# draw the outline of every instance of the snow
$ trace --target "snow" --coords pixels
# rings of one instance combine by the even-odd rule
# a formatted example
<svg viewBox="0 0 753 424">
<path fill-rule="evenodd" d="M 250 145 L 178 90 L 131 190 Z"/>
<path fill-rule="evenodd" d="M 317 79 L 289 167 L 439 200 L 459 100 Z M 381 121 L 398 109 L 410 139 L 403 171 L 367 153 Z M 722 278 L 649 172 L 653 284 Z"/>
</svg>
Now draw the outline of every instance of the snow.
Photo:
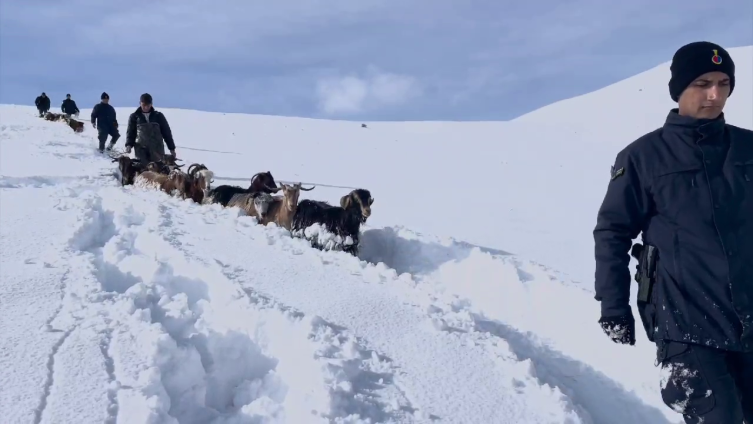
<svg viewBox="0 0 753 424">
<path fill-rule="evenodd" d="M 114 164 L 95 153 L 95 131 L 89 126 L 79 135 L 63 124 L 39 120 L 30 106 L 0 105 L 0 352 L 0 417 L 11 423 L 434 423 L 680 423 L 682 418 L 661 402 L 661 369 L 654 367 L 655 349 L 638 325 L 636 347 L 614 345 L 598 327 L 599 305 L 593 298 L 592 229 L 615 153 L 638 136 L 661 125 L 672 103 L 667 92 L 668 63 L 642 74 L 590 94 L 554 104 L 510 122 L 456 123 L 361 123 L 164 109 L 184 163 L 203 162 L 215 175 L 215 184 L 247 184 L 249 176 L 269 169 L 277 180 L 319 185 L 300 196 L 335 203 L 352 188 L 369 188 L 375 200 L 368 224 L 362 229 L 360 258 L 313 249 L 274 225 L 261 226 L 235 208 L 193 204 L 146 188 L 118 186 Z M 737 85 L 725 111 L 729 123 L 753 129 L 753 47 L 729 49 L 737 64 Z M 118 108 L 119 121 L 125 123 L 130 108 Z"/>
</svg>

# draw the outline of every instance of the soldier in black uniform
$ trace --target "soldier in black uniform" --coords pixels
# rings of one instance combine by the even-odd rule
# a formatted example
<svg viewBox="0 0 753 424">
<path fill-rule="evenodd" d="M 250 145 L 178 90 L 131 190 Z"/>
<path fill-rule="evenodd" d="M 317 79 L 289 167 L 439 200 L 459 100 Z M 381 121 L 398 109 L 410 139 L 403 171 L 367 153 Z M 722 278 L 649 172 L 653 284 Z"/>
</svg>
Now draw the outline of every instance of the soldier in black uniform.
<svg viewBox="0 0 753 424">
<path fill-rule="evenodd" d="M 44 91 L 42 94 L 35 99 L 35 104 L 39 112 L 40 117 L 44 116 L 50 109 L 51 105 L 51 101 Z"/>
<path fill-rule="evenodd" d="M 61 107 L 62 112 L 68 117 L 72 115 L 79 115 L 79 110 L 74 100 L 72 100 L 70 94 L 66 94 L 66 99 L 62 102 Z"/>
<path fill-rule="evenodd" d="M 658 252 L 651 267 L 645 259 L 640 261 L 641 271 L 651 270 L 641 284 L 650 283 L 650 290 L 639 289 L 638 310 L 648 338 L 657 344 L 657 361 L 669 376 L 661 391 L 665 404 L 683 414 L 686 423 L 753 423 L 753 132 L 725 123 L 723 108 L 735 85 L 735 66 L 727 51 L 713 43 L 697 42 L 681 47 L 673 57 L 668 91 L 678 107 L 670 111 L 663 126 L 632 143 L 617 154 L 606 195 L 599 211 L 594 232 L 596 265 L 595 281 L 596 297 L 601 303 L 601 326 L 614 343 L 635 344 L 634 321 L 629 301 L 631 283 L 628 252 L 634 239 L 642 233 L 643 248 Z"/>
</svg>

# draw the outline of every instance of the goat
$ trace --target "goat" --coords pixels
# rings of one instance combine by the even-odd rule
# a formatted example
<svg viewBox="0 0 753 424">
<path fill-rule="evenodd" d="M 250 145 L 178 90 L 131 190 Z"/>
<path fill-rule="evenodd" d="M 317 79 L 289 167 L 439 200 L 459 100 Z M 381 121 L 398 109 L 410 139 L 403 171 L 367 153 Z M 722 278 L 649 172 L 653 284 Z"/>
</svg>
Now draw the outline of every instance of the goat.
<svg viewBox="0 0 753 424">
<path fill-rule="evenodd" d="M 273 193 L 277 193 L 280 189 L 277 185 L 271 173 L 268 171 L 258 173 L 253 176 L 249 187 L 245 189 L 239 186 L 221 185 L 210 190 L 205 198 L 205 203 L 218 203 L 224 206 L 230 206 L 229 203 L 235 195 L 250 194 L 252 199 L 257 198 L 259 193 L 269 194 Z M 261 204 L 270 202 L 271 196 L 262 196 L 259 201 L 263 203 Z M 236 202 L 245 202 L 249 199 L 244 200 L 237 200 Z M 237 203 L 234 206 L 238 206 L 241 204 Z"/>
<path fill-rule="evenodd" d="M 148 170 L 137 175 L 134 179 L 134 185 L 143 188 L 155 188 L 160 190 L 173 196 L 179 196 L 184 199 L 193 192 L 188 175 L 180 171 L 176 170 L 172 171 L 168 175 Z M 147 167 L 150 168 L 152 164 L 151 162 Z"/>
<path fill-rule="evenodd" d="M 248 192 L 243 189 L 244 191 L 232 195 L 228 202 L 223 206 L 232 207 L 236 206 L 243 210 L 248 216 L 255 216 L 258 222 L 262 223 L 268 213 L 269 205 L 273 202 L 273 198 L 269 193 L 259 192 Z M 219 186 L 221 187 L 229 187 L 233 188 L 233 186 Z M 240 189 L 240 187 L 235 187 Z"/>
<path fill-rule="evenodd" d="M 312 247 L 322 250 L 327 247 L 327 243 L 320 241 L 316 235 L 309 238 L 304 231 L 311 226 L 318 224 L 329 232 L 341 239 L 340 243 L 343 251 L 357 256 L 358 252 L 360 227 L 371 214 L 371 206 L 374 200 L 368 190 L 358 189 L 341 198 L 341 206 L 332 206 L 324 202 L 305 199 L 298 204 L 292 223 L 292 234 L 296 236 L 302 236 L 311 242 Z M 352 244 L 345 244 L 349 236 L 352 240 Z"/>
<path fill-rule="evenodd" d="M 204 203 L 204 199 L 207 195 L 210 185 L 212 181 L 213 173 L 204 167 L 203 171 L 189 168 L 189 173 L 184 175 L 186 182 L 185 188 L 186 192 L 184 198 L 187 197 L 199 204 Z M 173 171 L 176 173 L 180 173 L 182 171 Z"/>
<path fill-rule="evenodd" d="M 309 191 L 314 190 L 315 186 L 308 188 L 303 188 L 299 182 L 293 185 L 281 184 L 280 187 L 283 192 L 283 196 L 276 196 L 272 198 L 272 202 L 268 206 L 268 211 L 260 222 L 263 226 L 270 222 L 274 222 L 279 226 L 291 231 L 293 218 L 297 208 L 300 191 Z"/>
<path fill-rule="evenodd" d="M 154 161 L 147 164 L 147 168 L 151 171 L 167 175 L 174 171 L 179 171 L 185 165 L 180 165 L 176 164 L 176 159 L 171 155 L 164 155 L 163 160 Z"/>
<path fill-rule="evenodd" d="M 251 177 L 251 182 L 249 188 L 249 192 L 256 192 L 275 193 L 279 191 L 280 189 L 272 176 L 271 172 L 267 171 L 258 173 Z"/>
<path fill-rule="evenodd" d="M 83 132 L 84 128 L 84 123 L 83 121 L 79 121 L 75 119 L 71 118 L 67 118 L 66 120 L 70 128 L 72 128 L 75 132 L 80 133 L 78 132 Z"/>
<path fill-rule="evenodd" d="M 351 207 L 356 207 L 360 209 L 362 214 L 362 223 L 365 223 L 371 214 L 371 206 L 374 200 L 369 190 L 364 189 L 355 189 L 345 196 L 341 197 L 340 204 L 343 209 L 348 209 Z"/>
<path fill-rule="evenodd" d="M 147 169 L 145 165 L 136 159 L 132 159 L 126 155 L 122 155 L 117 158 L 113 158 L 112 163 L 117 162 L 121 177 L 121 186 L 130 185 L 134 184 L 134 177 Z"/>
<path fill-rule="evenodd" d="M 50 121 L 58 121 L 63 119 L 65 115 L 51 112 L 47 112 L 44 117 L 45 120 Z"/>
<path fill-rule="evenodd" d="M 203 164 L 193 163 L 195 164 L 190 165 L 187 171 L 188 175 L 193 179 L 197 181 L 202 192 L 202 200 L 198 203 L 202 203 L 204 198 L 208 197 L 211 187 L 211 185 L 214 181 L 214 173 L 211 171 Z"/>
</svg>

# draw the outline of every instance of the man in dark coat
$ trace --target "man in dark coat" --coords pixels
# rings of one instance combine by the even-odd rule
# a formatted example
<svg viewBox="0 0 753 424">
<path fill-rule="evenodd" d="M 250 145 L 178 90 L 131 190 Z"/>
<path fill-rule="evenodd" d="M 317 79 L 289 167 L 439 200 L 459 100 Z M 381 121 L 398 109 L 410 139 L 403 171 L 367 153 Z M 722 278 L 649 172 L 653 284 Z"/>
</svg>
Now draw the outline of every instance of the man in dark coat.
<svg viewBox="0 0 753 424">
<path fill-rule="evenodd" d="M 95 105 L 91 114 L 91 122 L 93 127 L 97 128 L 98 132 L 99 148 L 100 153 L 104 151 L 106 142 L 108 135 L 112 137 L 110 143 L 107 147 L 108 152 L 113 148 L 120 136 L 118 129 L 118 125 L 116 117 L 116 112 L 112 105 L 109 104 L 109 96 L 105 91 L 101 95 L 101 102 Z"/>
<path fill-rule="evenodd" d="M 35 104 L 38 110 L 40 117 L 44 116 L 50 109 L 51 105 L 51 101 L 44 91 L 42 94 L 35 99 Z"/>
<path fill-rule="evenodd" d="M 74 100 L 72 100 L 70 94 L 66 94 L 66 99 L 62 102 L 61 107 L 62 112 L 68 117 L 72 115 L 79 115 L 79 110 Z"/>
<path fill-rule="evenodd" d="M 126 153 L 130 153 L 132 147 L 135 149 L 134 153 L 136 158 L 143 163 L 147 163 L 155 161 L 163 160 L 165 154 L 164 149 L 164 145 L 166 144 L 171 154 L 176 156 L 175 146 L 170 127 L 164 115 L 153 108 L 152 96 L 147 93 L 141 95 L 140 100 L 140 107 L 129 116 L 126 140 Z"/>
<path fill-rule="evenodd" d="M 673 56 L 669 92 L 679 107 L 670 111 L 663 126 L 637 140 L 618 153 L 594 232 L 596 265 L 595 279 L 596 299 L 601 302 L 601 327 L 614 342 L 633 345 L 635 341 L 634 321 L 629 302 L 631 281 L 628 252 L 634 239 L 641 233 L 644 248 L 653 247 L 658 252 L 650 294 L 638 302 L 638 310 L 648 338 L 657 344 L 657 362 L 663 368 L 662 397 L 666 404 L 683 415 L 686 423 L 730 423 L 753 422 L 753 132 L 725 123 L 723 108 L 735 85 L 735 67 L 732 59 L 722 47 L 709 42 L 697 42 L 681 47 Z"/>
</svg>

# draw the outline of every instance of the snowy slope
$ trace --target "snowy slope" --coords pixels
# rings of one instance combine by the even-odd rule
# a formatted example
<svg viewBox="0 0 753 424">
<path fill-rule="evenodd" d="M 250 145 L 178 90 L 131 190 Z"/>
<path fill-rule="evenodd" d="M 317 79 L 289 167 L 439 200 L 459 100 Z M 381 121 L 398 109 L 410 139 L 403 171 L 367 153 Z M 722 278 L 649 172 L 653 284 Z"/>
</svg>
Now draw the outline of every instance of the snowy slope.
<svg viewBox="0 0 753 424">
<path fill-rule="evenodd" d="M 30 107 L 0 105 L 0 330 L 5 337 L 0 354 L 0 414 L 10 422 L 202 422 L 235 423 L 267 422 L 628 423 L 681 423 L 680 418 L 661 403 L 652 347 L 641 332 L 636 348 L 615 346 L 598 329 L 598 305 L 591 290 L 592 258 L 591 230 L 614 153 L 640 134 L 660 125 L 671 104 L 667 100 L 665 68 L 661 67 L 592 94 L 562 102 L 507 123 L 372 123 L 365 129 L 354 123 L 164 109 L 175 135 L 180 157 L 204 163 L 221 176 L 246 178 L 259 171 L 270 169 L 278 180 L 324 183 L 301 197 L 335 201 L 349 189 L 324 185 L 370 188 L 375 198 L 374 213 L 363 236 L 362 261 L 342 254 L 314 251 L 275 227 L 263 228 L 235 210 L 196 205 L 132 187 L 121 189 L 112 178 L 113 164 L 93 154 L 94 134 L 90 126 L 79 136 L 63 125 L 37 119 Z M 750 48 L 731 50 L 738 64 L 738 85 L 726 111 L 730 123 L 753 128 Z M 638 84 L 647 93 L 661 92 L 666 99 L 628 107 Z M 118 108 L 121 123 L 134 108 Z M 457 199 L 461 194 L 476 202 L 470 208 Z M 565 270 L 581 284 L 552 269 Z M 604 110 L 616 110 L 612 122 Z"/>
<path fill-rule="evenodd" d="M 112 163 L 93 154 L 91 135 L 76 135 L 63 125 L 34 118 L 29 107 L 1 108 L 2 161 L 0 227 L 2 231 L 2 330 L 4 341 L 0 364 L 0 414 L 11 422 L 227 423 L 402 422 L 590 422 L 591 412 L 535 373 L 535 365 L 495 332 L 512 330 L 472 314 L 462 301 L 436 294 L 416 278 L 342 254 L 317 252 L 275 228 L 258 226 L 234 209 L 204 207 L 131 187 L 122 190 L 112 177 Z M 452 244 L 446 247 L 447 254 L 487 256 Z"/>
</svg>

